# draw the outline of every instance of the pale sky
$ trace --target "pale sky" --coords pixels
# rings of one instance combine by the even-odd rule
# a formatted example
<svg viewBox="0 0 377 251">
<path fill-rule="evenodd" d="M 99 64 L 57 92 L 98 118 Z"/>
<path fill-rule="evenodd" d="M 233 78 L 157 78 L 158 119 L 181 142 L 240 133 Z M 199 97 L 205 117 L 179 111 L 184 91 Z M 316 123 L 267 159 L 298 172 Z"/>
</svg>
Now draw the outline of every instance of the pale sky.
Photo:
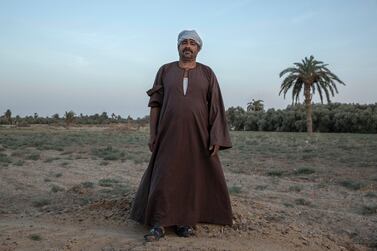
<svg viewBox="0 0 377 251">
<path fill-rule="evenodd" d="M 198 61 L 211 67 L 219 80 L 226 108 L 233 106 L 245 106 L 252 98 L 264 100 L 265 108 L 284 108 L 292 102 L 289 94 L 285 100 L 278 94 L 281 82 L 278 73 L 307 56 L 314 55 L 316 59 L 328 63 L 330 69 L 348 86 L 339 86 L 339 93 L 332 102 L 361 103 L 377 103 L 377 0 L 333 0 L 301 1 L 297 0 L 237 1 L 195 1 L 68 1 L 36 1 L 0 0 L 0 114 L 9 108 L 14 115 L 32 115 L 35 111 L 42 116 L 50 116 L 55 113 L 61 114 L 72 109 L 76 114 L 115 113 L 123 116 L 142 117 L 150 113 L 147 106 L 148 98 L 145 92 L 152 86 L 158 68 L 165 63 L 178 60 L 176 42 L 178 33 L 184 29 L 196 29 L 203 41 L 203 48 L 198 57 Z"/>
</svg>

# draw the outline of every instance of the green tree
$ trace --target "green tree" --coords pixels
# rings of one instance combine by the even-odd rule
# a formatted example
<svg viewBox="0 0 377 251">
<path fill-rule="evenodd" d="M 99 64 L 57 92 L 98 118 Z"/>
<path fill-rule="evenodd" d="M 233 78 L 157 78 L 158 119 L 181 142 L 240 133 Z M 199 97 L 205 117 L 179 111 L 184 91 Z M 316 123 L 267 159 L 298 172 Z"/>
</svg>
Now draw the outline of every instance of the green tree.
<svg viewBox="0 0 377 251">
<path fill-rule="evenodd" d="M 265 101 L 261 100 L 256 100 L 252 99 L 252 101 L 247 104 L 247 111 L 250 112 L 255 112 L 262 111 L 264 110 L 264 106 L 263 102 Z"/>
<path fill-rule="evenodd" d="M 241 107 L 240 106 L 236 107 L 230 107 L 226 112 L 226 114 L 228 122 L 229 125 L 232 130 L 241 131 L 243 131 L 245 128 L 246 120 L 247 118 L 245 110 Z"/>
<path fill-rule="evenodd" d="M 327 68 L 327 65 L 320 61 L 315 60 L 313 56 L 308 57 L 310 58 L 305 57 L 301 63 L 294 63 L 295 67 L 290 67 L 284 70 L 279 74 L 280 78 L 286 74 L 288 74 L 283 81 L 281 85 L 279 95 L 283 93 L 285 97 L 288 90 L 292 89 L 292 103 L 298 103 L 301 90 L 304 89 L 304 101 L 306 109 L 306 122 L 307 132 L 312 133 L 313 129 L 312 124 L 312 96 L 317 91 L 320 97 L 321 103 L 323 103 L 323 92 L 325 95 L 328 103 L 330 103 L 330 93 L 333 97 L 338 92 L 336 82 L 345 85 L 338 77 Z"/>
<path fill-rule="evenodd" d="M 65 115 L 65 122 L 67 127 L 68 127 L 74 122 L 75 114 L 72 110 L 68 112 L 66 110 Z"/>
<path fill-rule="evenodd" d="M 5 113 L 4 112 L 4 116 L 6 120 L 8 123 L 8 124 L 12 124 L 12 116 L 11 118 L 12 114 L 10 109 L 7 109 Z"/>
</svg>

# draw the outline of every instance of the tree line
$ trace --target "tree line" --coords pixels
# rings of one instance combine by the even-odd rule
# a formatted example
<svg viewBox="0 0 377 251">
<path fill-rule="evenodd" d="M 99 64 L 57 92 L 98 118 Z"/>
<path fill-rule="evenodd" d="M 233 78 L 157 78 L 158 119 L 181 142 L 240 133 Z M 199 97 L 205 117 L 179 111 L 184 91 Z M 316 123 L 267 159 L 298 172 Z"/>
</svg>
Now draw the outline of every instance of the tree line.
<svg viewBox="0 0 377 251">
<path fill-rule="evenodd" d="M 288 132 L 303 132 L 307 131 L 307 125 L 306 108 L 305 104 L 290 105 L 283 109 L 277 109 L 271 108 L 265 111 L 262 100 L 254 100 L 247 104 L 247 108 L 237 107 L 231 107 L 226 110 L 227 121 L 230 129 L 238 131 L 265 131 Z M 313 132 L 320 132 L 364 133 L 377 133 L 377 103 L 373 104 L 351 104 L 339 103 L 319 104 L 313 104 L 312 116 Z M 10 124 L 18 126 L 27 126 L 33 124 L 42 124 L 66 126 L 77 125 L 100 125 L 118 123 L 130 123 L 139 126 L 147 126 L 149 122 L 149 116 L 134 119 L 130 116 L 123 118 L 119 115 L 113 114 L 109 116 L 106 112 L 100 114 L 88 115 L 77 115 L 72 111 L 67 112 L 62 116 L 55 114 L 50 117 L 42 117 L 35 113 L 33 116 L 28 116 L 22 117 L 18 116 L 12 117 L 12 112 L 8 109 L 0 119 L 0 124 Z"/>
<path fill-rule="evenodd" d="M 124 118 L 119 115 L 114 114 L 108 115 L 107 112 L 102 112 L 101 114 L 85 115 L 81 113 L 78 115 L 73 111 L 66 111 L 62 117 L 57 113 L 50 116 L 43 117 L 35 113 L 32 115 L 22 117 L 18 115 L 13 117 L 10 109 L 7 109 L 3 116 L 0 116 L 0 125 L 13 125 L 17 126 L 22 127 L 28 126 L 32 124 L 42 124 L 63 126 L 80 125 L 96 125 L 118 123 L 131 123 L 139 125 L 143 125 L 149 123 L 149 115 L 142 118 L 133 119 L 131 116 Z"/>
<path fill-rule="evenodd" d="M 377 133 L 377 103 L 373 104 L 355 104 L 333 103 L 327 104 L 312 104 L 312 130 L 315 132 L 329 132 L 352 133 Z M 303 132 L 307 131 L 307 112 L 305 104 L 288 105 L 285 109 L 277 109 L 271 108 L 266 111 L 263 109 L 256 111 L 249 109 L 246 110 L 241 107 L 230 107 L 226 112 L 229 126 L 231 130 L 244 131 L 265 131 L 288 132 Z"/>
</svg>

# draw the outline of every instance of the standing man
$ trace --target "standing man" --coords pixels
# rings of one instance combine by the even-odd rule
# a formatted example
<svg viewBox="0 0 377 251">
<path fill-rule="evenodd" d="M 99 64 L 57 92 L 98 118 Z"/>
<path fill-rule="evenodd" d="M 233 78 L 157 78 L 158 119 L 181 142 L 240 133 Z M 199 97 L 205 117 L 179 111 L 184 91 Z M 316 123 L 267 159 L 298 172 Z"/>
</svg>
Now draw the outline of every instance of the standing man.
<svg viewBox="0 0 377 251">
<path fill-rule="evenodd" d="M 222 97 L 217 79 L 211 68 L 195 61 L 198 53 L 202 47 L 202 40 L 194 30 L 184 30 L 178 36 L 178 43 L 179 61 L 168 63 L 162 66 L 158 71 L 152 88 L 146 92 L 150 97 L 148 105 L 151 109 L 150 114 L 150 136 L 149 147 L 152 153 L 149 165 L 142 178 L 132 206 L 131 218 L 141 223 L 152 227 L 149 233 L 144 237 L 148 241 L 158 240 L 165 235 L 164 227 L 173 226 L 178 236 L 187 237 L 193 234 L 193 228 L 198 222 L 225 225 L 232 225 L 232 211 L 228 191 L 223 172 L 219 159 L 218 151 L 232 147 L 229 135 Z"/>
</svg>

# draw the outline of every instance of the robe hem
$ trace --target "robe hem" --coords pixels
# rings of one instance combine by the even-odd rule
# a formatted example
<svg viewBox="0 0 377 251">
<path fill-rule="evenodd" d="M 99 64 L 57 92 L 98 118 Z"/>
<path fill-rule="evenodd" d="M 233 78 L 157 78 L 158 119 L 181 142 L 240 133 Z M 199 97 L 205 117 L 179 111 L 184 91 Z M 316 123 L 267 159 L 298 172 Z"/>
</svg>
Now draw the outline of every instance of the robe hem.
<svg viewBox="0 0 377 251">
<path fill-rule="evenodd" d="M 200 220 L 193 223 L 175 223 L 169 222 L 163 223 L 165 222 L 159 223 L 160 226 L 165 227 L 169 227 L 179 225 L 185 225 L 194 226 L 197 224 L 208 224 L 215 225 L 228 226 L 232 226 L 233 224 L 233 222 L 218 221 L 208 220 Z M 141 220 L 133 219 L 135 218 L 129 218 L 132 220 L 142 225 L 146 226 L 153 227 L 153 224 L 147 223 Z"/>
</svg>

